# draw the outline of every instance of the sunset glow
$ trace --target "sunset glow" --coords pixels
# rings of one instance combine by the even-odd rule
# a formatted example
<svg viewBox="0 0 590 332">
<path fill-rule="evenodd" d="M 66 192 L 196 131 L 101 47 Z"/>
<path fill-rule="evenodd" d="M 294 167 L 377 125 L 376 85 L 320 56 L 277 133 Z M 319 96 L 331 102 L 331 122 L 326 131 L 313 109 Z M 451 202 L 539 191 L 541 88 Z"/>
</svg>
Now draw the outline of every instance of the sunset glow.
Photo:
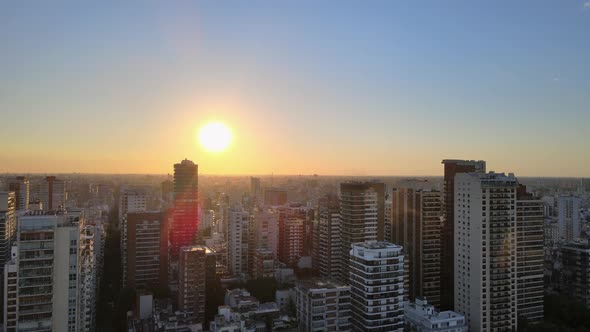
<svg viewBox="0 0 590 332">
<path fill-rule="evenodd" d="M 203 148 L 210 152 L 218 153 L 223 151 L 227 149 L 230 144 L 232 139 L 232 135 L 231 130 L 227 126 L 222 123 L 218 122 L 211 122 L 202 127 L 199 132 L 199 141 Z"/>
</svg>

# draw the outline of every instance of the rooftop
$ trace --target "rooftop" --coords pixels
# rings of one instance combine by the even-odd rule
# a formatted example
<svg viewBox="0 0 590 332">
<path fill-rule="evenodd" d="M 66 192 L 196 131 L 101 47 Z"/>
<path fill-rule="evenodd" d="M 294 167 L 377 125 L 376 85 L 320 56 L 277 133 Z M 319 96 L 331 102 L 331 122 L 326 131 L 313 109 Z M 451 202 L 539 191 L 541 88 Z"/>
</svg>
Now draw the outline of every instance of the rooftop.
<svg viewBox="0 0 590 332">
<path fill-rule="evenodd" d="M 381 241 L 367 241 L 365 242 L 352 244 L 355 246 L 364 248 L 369 249 L 385 249 L 389 248 L 398 249 L 402 249 L 402 247 L 398 245 L 389 242 Z"/>
<path fill-rule="evenodd" d="M 297 282 L 297 287 L 299 287 L 307 290 L 312 289 L 330 289 L 345 288 L 349 288 L 350 286 L 344 284 L 338 281 L 331 279 L 325 279 L 313 278 L 315 279 L 302 280 Z"/>
</svg>

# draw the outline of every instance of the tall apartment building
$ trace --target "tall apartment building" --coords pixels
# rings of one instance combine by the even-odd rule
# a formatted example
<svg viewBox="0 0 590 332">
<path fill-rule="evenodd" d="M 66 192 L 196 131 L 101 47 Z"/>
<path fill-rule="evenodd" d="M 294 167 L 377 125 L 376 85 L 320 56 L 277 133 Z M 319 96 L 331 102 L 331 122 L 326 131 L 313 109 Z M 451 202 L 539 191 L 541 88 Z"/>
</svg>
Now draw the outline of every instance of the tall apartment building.
<svg viewBox="0 0 590 332">
<path fill-rule="evenodd" d="M 350 253 L 351 247 L 354 243 L 377 240 L 378 206 L 378 194 L 370 183 L 341 183 L 340 188 L 340 207 L 342 252 L 340 261 L 341 267 L 341 281 L 345 283 L 349 282 Z"/>
<path fill-rule="evenodd" d="M 17 176 L 13 179 L 8 180 L 8 191 L 12 191 L 15 192 L 16 200 L 16 210 L 28 210 L 29 206 L 30 198 L 30 185 L 29 181 L 26 177 L 22 176 Z"/>
<path fill-rule="evenodd" d="M 392 191 L 391 220 L 391 242 L 403 246 L 404 258 L 408 266 L 408 287 L 407 292 L 410 300 L 415 301 L 417 297 L 425 299 L 437 308 L 440 304 L 440 240 L 442 211 L 441 192 L 434 190 L 416 190 L 409 188 L 397 188 Z"/>
<path fill-rule="evenodd" d="M 143 212 L 147 210 L 147 199 L 148 201 L 147 193 L 143 190 L 133 189 L 127 188 L 123 188 L 120 193 L 119 202 L 119 221 L 121 222 L 124 218 L 127 213 L 132 212 Z"/>
<path fill-rule="evenodd" d="M 89 225 L 85 225 L 80 228 L 79 253 L 79 291 L 84 295 L 79 300 L 79 327 L 78 331 L 83 332 L 91 332 L 95 331 L 96 323 L 96 300 L 98 293 L 98 288 L 99 280 L 98 278 L 100 266 L 98 265 L 100 241 L 99 228 Z"/>
<path fill-rule="evenodd" d="M 174 203 L 171 213 L 172 220 L 169 231 L 170 251 L 172 257 L 178 257 L 180 247 L 191 245 L 198 231 L 198 165 L 186 159 L 174 165 Z"/>
<path fill-rule="evenodd" d="M 227 210 L 228 230 L 228 237 L 227 250 L 228 257 L 229 269 L 232 274 L 238 276 L 242 276 L 248 272 L 249 246 L 249 233 L 248 229 L 250 216 L 248 212 L 237 206 L 235 206 Z"/>
<path fill-rule="evenodd" d="M 454 209 L 455 189 L 454 191 L 455 178 L 457 174 L 473 172 L 486 173 L 486 165 L 485 161 L 447 159 L 442 161 L 444 165 L 443 204 L 443 220 L 441 236 L 441 301 L 440 310 L 453 310 L 454 306 L 454 289 L 455 283 L 454 270 L 455 248 L 454 240 L 455 224 Z"/>
<path fill-rule="evenodd" d="M 250 242 L 250 247 L 251 251 L 262 248 L 271 250 L 276 259 L 278 252 L 279 221 L 280 212 L 272 209 L 263 209 L 261 210 L 256 210 L 254 213 L 250 223 L 250 231 L 251 235 Z"/>
<path fill-rule="evenodd" d="M 39 194 L 39 198 L 42 204 L 44 210 L 50 211 L 65 207 L 67 196 L 65 186 L 65 182 L 56 178 L 55 176 L 47 176 L 44 182 L 41 183 Z"/>
<path fill-rule="evenodd" d="M 66 331 L 70 332 L 85 331 L 92 331 L 92 327 L 86 330 L 83 318 L 89 315 L 86 311 L 93 308 L 85 305 L 89 299 L 93 300 L 92 293 L 85 293 L 89 289 L 94 289 L 95 285 L 86 285 L 92 280 L 84 277 L 88 275 L 81 270 L 90 253 L 85 247 L 83 232 L 84 226 L 83 211 L 58 211 L 31 211 L 19 218 L 17 237 L 17 244 L 13 250 L 12 260 L 5 265 L 4 282 L 7 291 L 4 296 L 4 326 L 6 332 L 23 331 Z M 83 307 L 85 312 L 80 312 Z"/>
<path fill-rule="evenodd" d="M 261 204 L 262 196 L 263 191 L 262 193 L 261 179 L 257 177 L 251 177 L 250 180 L 250 195 L 254 201 L 254 205 L 257 206 L 260 202 Z"/>
<path fill-rule="evenodd" d="M 276 206 L 285 205 L 287 202 L 287 191 L 286 189 L 278 188 L 266 188 L 264 191 L 264 204 L 267 205 L 272 206 Z"/>
<path fill-rule="evenodd" d="M 215 274 L 215 259 L 213 256 L 213 265 L 211 268 L 211 258 L 207 256 L 211 254 L 211 250 L 205 246 L 188 246 L 180 248 L 179 265 L 179 281 L 178 304 L 179 310 L 185 312 L 191 320 L 203 324 L 205 323 L 206 297 L 207 277 L 208 271 L 212 269 Z"/>
<path fill-rule="evenodd" d="M 17 221 L 16 210 L 17 202 L 15 193 L 11 191 L 7 192 L 0 192 L 0 259 L 1 269 L 8 260 L 10 260 L 11 248 L 16 239 L 16 233 Z"/>
<path fill-rule="evenodd" d="M 516 239 L 517 255 L 516 259 L 517 277 L 517 312 L 519 319 L 524 319 L 529 323 L 535 323 L 542 322 L 544 317 L 544 220 L 545 214 L 544 203 L 541 199 L 526 192 L 526 186 L 520 185 L 517 193 L 516 210 L 516 224 L 517 228 Z"/>
<path fill-rule="evenodd" d="M 341 236 L 341 227 L 340 204 L 337 196 L 333 195 L 327 195 L 319 200 L 317 225 L 314 236 L 317 239 L 314 247 L 315 255 L 315 260 L 314 264 L 319 271 L 321 278 L 327 278 L 342 279 L 341 272 L 342 267 L 341 264 L 342 251 Z"/>
<path fill-rule="evenodd" d="M 561 253 L 562 273 L 563 277 L 562 284 L 562 292 L 567 296 L 581 303 L 585 304 L 587 308 L 590 308 L 590 244 L 586 241 L 578 240 L 566 244 L 561 247 Z"/>
<path fill-rule="evenodd" d="M 465 315 L 470 331 L 511 331 L 517 329 L 517 275 L 516 234 L 517 230 L 516 215 L 516 194 L 518 186 L 517 180 L 512 174 L 508 175 L 490 172 L 486 174 L 482 173 L 462 173 L 455 177 L 455 262 L 455 311 Z"/>
<path fill-rule="evenodd" d="M 275 267 L 274 260 L 275 262 L 274 254 L 270 249 L 259 248 L 254 250 L 253 254 L 250 257 L 252 261 L 252 269 L 249 274 L 255 279 L 260 278 L 274 278 Z"/>
<path fill-rule="evenodd" d="M 295 266 L 298 262 L 299 258 L 303 256 L 304 250 L 305 219 L 295 216 L 289 216 L 281 213 L 279 220 L 279 237 L 278 260 L 283 263 L 287 264 L 289 266 Z"/>
<path fill-rule="evenodd" d="M 580 210 L 582 198 L 577 196 L 570 195 L 566 196 L 560 196 L 558 202 L 558 217 L 560 236 L 562 238 L 567 242 L 572 241 L 580 237 L 581 231 L 581 223 Z"/>
<path fill-rule="evenodd" d="M 351 331 L 351 325 L 350 318 L 351 312 L 351 295 L 350 286 L 341 283 L 330 279 L 313 279 L 299 281 L 295 288 L 295 300 L 297 316 L 299 323 L 299 331 L 305 332 L 326 331 Z"/>
<path fill-rule="evenodd" d="M 167 216 L 165 212 L 130 212 L 126 214 L 126 235 L 123 241 L 122 253 L 123 277 L 123 284 L 127 287 L 139 289 L 148 289 L 168 286 L 168 237 Z"/>
<path fill-rule="evenodd" d="M 404 301 L 404 257 L 401 246 L 386 242 L 369 241 L 353 244 L 350 253 L 350 276 L 352 315 L 352 331 L 403 331 L 404 327 L 403 311 Z"/>
</svg>

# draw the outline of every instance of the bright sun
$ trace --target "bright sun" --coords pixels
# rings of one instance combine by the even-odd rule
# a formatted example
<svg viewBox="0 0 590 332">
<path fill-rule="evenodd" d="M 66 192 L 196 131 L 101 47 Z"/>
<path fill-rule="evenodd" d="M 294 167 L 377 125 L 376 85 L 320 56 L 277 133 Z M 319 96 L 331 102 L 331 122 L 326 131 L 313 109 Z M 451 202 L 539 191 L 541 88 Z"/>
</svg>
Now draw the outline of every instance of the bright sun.
<svg viewBox="0 0 590 332">
<path fill-rule="evenodd" d="M 220 152 L 225 150 L 230 144 L 232 139 L 232 135 L 231 131 L 227 126 L 222 123 L 218 122 L 212 122 L 205 125 L 200 129 L 199 134 L 199 141 L 202 146 L 207 150 L 211 152 Z"/>
</svg>

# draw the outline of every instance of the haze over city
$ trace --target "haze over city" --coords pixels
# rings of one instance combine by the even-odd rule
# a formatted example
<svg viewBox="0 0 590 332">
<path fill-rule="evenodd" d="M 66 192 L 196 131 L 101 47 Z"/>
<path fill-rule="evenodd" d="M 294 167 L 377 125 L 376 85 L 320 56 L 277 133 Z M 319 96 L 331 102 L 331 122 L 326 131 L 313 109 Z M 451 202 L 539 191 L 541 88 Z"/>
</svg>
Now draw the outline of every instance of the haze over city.
<svg viewBox="0 0 590 332">
<path fill-rule="evenodd" d="M 383 1 L 357 2 L 350 1 L 146 2 L 7 2 L 0 4 L 0 101 L 4 126 L 0 133 L 0 173 L 171 173 L 171 164 L 186 157 L 199 162 L 202 174 L 435 175 L 442 175 L 440 160 L 447 158 L 484 159 L 494 171 L 511 171 L 521 176 L 590 176 L 588 146 L 590 54 L 590 4 L 584 1 Z M 211 122 L 222 122 L 231 132 L 231 141 L 223 151 L 210 152 L 198 138 L 200 129 Z"/>
</svg>

